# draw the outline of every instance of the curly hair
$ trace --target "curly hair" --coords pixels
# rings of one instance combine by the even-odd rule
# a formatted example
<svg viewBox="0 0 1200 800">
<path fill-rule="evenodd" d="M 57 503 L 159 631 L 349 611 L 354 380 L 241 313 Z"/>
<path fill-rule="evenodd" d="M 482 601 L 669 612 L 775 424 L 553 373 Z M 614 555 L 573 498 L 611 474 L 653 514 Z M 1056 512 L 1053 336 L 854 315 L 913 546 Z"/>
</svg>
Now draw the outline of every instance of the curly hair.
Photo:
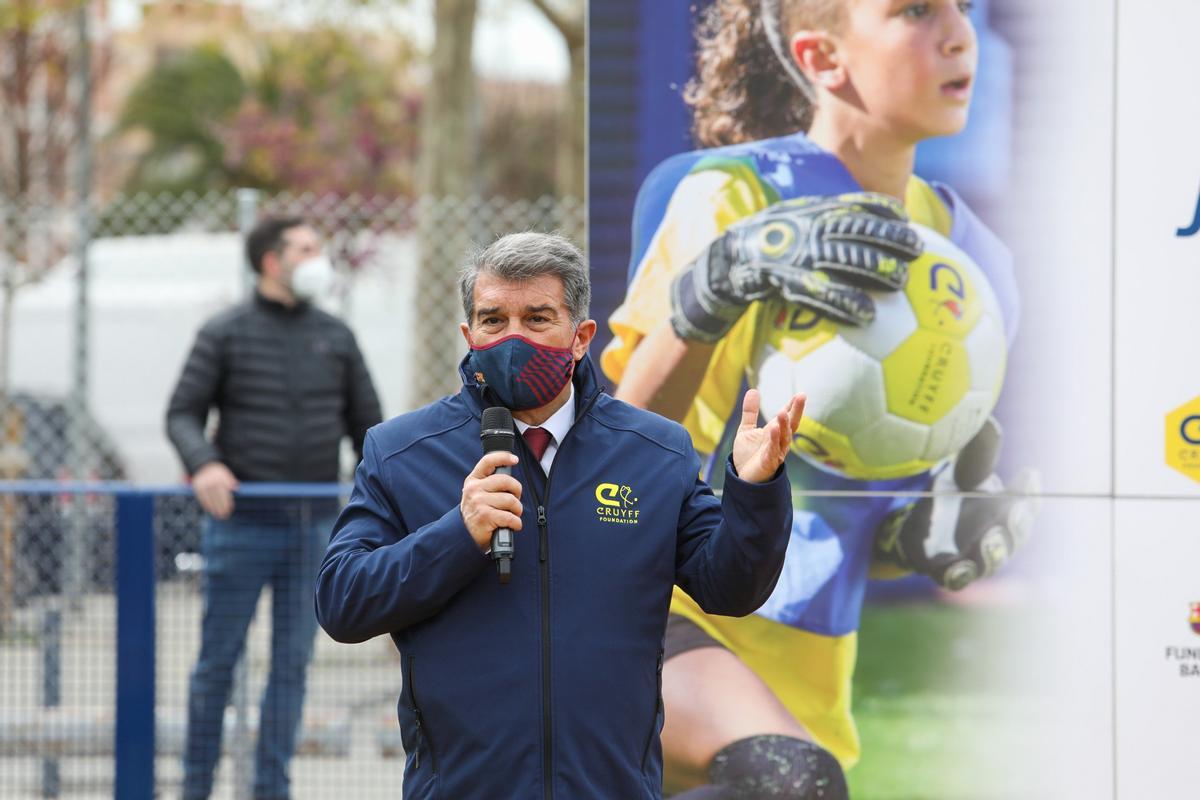
<svg viewBox="0 0 1200 800">
<path fill-rule="evenodd" d="M 685 88 L 684 99 L 693 108 L 693 135 L 700 146 L 711 147 L 780 136 L 810 127 L 814 108 L 808 92 L 802 90 L 779 59 L 787 57 L 776 53 L 764 27 L 763 5 L 768 3 L 779 19 L 779 40 L 786 41 L 794 31 L 805 29 L 835 30 L 841 20 L 842 0 L 714 0 L 697 26 L 697 74 Z"/>
</svg>

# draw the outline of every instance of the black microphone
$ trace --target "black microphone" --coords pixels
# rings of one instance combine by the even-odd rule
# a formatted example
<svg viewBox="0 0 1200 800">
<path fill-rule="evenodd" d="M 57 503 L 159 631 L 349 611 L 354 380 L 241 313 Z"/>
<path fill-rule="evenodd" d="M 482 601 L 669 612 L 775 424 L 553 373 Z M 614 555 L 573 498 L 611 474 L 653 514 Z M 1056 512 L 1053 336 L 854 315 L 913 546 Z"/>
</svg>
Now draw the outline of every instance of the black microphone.
<svg viewBox="0 0 1200 800">
<path fill-rule="evenodd" d="M 511 412 L 506 407 L 489 407 L 483 411 L 480 436 L 485 454 L 497 451 L 513 452 L 515 441 Z M 508 528 L 497 528 L 493 533 L 491 541 L 491 555 L 496 565 L 501 584 L 508 584 L 511 574 L 511 563 L 515 553 L 513 531 Z M 499 474 L 512 475 L 511 466 L 505 465 L 496 468 L 495 472 Z"/>
</svg>

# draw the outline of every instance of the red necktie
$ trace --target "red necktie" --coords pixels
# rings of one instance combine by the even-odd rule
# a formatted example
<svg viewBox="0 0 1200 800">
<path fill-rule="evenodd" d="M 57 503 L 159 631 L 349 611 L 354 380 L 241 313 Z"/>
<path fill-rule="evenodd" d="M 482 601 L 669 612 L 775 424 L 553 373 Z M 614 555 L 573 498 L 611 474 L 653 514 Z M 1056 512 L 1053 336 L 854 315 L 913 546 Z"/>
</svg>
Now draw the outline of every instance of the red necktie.
<svg viewBox="0 0 1200 800">
<path fill-rule="evenodd" d="M 540 462 L 551 440 L 551 436 L 550 432 L 543 428 L 537 427 L 530 427 L 525 430 L 522 435 L 526 443 L 534 455 L 535 459 Z"/>
</svg>

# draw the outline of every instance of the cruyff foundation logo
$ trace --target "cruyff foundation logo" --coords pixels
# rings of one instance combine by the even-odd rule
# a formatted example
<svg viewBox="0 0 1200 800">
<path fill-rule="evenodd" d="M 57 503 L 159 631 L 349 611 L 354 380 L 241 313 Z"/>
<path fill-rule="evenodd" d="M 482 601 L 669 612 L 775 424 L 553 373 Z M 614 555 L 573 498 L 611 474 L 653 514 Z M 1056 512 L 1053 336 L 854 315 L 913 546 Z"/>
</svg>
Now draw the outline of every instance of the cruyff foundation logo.
<svg viewBox="0 0 1200 800">
<path fill-rule="evenodd" d="M 595 498 L 597 502 L 596 513 L 599 520 L 603 522 L 619 524 L 638 524 L 639 512 L 637 507 L 638 499 L 630 486 L 616 483 L 599 483 L 595 490 Z"/>
<path fill-rule="evenodd" d="M 1167 465 L 1190 478 L 1200 482 L 1200 397 L 1196 397 L 1168 413 L 1166 419 L 1166 440 L 1165 457 Z"/>
</svg>

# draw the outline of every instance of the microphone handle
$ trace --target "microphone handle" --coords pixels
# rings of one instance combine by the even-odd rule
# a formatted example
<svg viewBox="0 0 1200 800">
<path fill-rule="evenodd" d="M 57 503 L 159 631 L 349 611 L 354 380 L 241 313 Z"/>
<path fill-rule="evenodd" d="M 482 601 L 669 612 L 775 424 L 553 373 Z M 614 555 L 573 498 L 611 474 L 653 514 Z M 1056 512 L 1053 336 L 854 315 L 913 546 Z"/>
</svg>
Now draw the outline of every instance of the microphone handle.
<svg viewBox="0 0 1200 800">
<path fill-rule="evenodd" d="M 505 527 L 494 529 L 491 540 L 491 554 L 496 566 L 499 577 L 502 584 L 508 583 L 511 575 L 511 562 L 515 553 L 513 531 Z M 495 473 L 512 475 L 512 467 L 507 465 L 496 468 Z"/>
</svg>

